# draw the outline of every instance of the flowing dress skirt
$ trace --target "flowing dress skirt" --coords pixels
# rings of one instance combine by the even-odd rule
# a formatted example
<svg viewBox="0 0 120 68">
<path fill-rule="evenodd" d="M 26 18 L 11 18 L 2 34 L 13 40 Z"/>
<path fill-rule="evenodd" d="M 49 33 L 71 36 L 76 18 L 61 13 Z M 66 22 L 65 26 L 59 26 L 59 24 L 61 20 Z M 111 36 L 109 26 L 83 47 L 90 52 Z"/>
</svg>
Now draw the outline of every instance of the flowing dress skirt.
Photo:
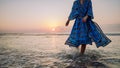
<svg viewBox="0 0 120 68">
<path fill-rule="evenodd" d="M 71 31 L 71 33 L 65 43 L 65 44 L 70 46 L 77 47 L 81 45 L 82 44 L 87 44 L 85 45 L 90 44 L 91 46 L 93 41 L 95 43 L 97 48 L 101 46 L 103 46 L 103 47 L 109 44 L 111 41 L 103 32 L 97 23 L 94 22 L 90 19 L 86 21 L 88 22 L 84 23 L 82 22 L 82 18 L 77 18 L 75 21 L 75 22 Z"/>
</svg>

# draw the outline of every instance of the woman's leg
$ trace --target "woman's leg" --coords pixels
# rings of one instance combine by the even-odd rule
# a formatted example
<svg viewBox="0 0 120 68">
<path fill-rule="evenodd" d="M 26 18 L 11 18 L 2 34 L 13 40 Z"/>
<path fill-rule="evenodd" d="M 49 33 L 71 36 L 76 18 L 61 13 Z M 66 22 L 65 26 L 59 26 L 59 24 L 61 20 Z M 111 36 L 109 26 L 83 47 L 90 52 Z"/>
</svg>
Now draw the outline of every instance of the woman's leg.
<svg viewBox="0 0 120 68">
<path fill-rule="evenodd" d="M 81 47 L 81 54 L 84 54 L 86 48 L 86 44 L 82 44 Z"/>
</svg>

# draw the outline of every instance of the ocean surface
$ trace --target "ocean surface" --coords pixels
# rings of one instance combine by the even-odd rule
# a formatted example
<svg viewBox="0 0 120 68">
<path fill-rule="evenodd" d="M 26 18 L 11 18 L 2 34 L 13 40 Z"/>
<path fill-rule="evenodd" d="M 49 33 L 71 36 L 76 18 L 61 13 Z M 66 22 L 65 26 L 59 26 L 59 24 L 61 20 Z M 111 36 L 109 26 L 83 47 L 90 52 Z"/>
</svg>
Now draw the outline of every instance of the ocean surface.
<svg viewBox="0 0 120 68">
<path fill-rule="evenodd" d="M 96 48 L 95 44 L 93 42 L 93 45 L 87 45 L 87 48 L 84 56 L 82 56 L 82 59 L 86 59 L 86 61 L 85 62 L 80 59 L 81 60 L 74 60 L 73 57 L 77 55 L 78 51 L 81 51 L 74 48 L 70 48 L 69 46 L 65 45 L 64 44 L 69 35 L 67 34 L 19 34 L 13 33 L 15 34 L 9 34 L 3 33 L 5 34 L 0 34 L 0 68 L 68 68 L 66 67 L 70 68 L 71 63 L 75 61 L 81 61 L 81 63 L 84 62 L 84 65 L 82 66 L 86 66 L 88 68 L 119 68 L 120 66 L 120 35 L 118 34 L 107 34 L 107 35 L 112 41 L 110 44 L 105 47 Z M 80 64 L 73 63 L 73 65 L 78 65 Z M 90 62 L 92 61 L 96 62 L 94 63 Z M 78 57 L 75 58 L 79 58 L 79 55 Z M 90 63 L 87 63 L 88 62 Z"/>
</svg>

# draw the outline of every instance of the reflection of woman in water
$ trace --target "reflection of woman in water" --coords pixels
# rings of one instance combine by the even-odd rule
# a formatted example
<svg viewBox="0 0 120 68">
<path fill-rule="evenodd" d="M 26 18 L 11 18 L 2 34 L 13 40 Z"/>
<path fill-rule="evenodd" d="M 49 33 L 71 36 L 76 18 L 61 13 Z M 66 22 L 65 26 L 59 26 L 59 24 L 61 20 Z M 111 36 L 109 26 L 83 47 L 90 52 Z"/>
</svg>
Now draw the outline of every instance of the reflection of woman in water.
<svg viewBox="0 0 120 68">
<path fill-rule="evenodd" d="M 97 47 L 103 46 L 103 47 L 107 45 L 112 41 L 108 38 L 107 37 L 102 31 L 98 24 L 92 21 L 93 17 L 94 19 L 92 8 L 92 4 L 91 0 L 75 0 L 73 4 L 73 6 L 70 14 L 68 19 L 66 23 L 66 26 L 68 26 L 70 21 L 75 19 L 75 22 L 70 35 L 68 39 L 66 40 L 65 44 L 73 47 L 79 48 L 80 44 L 81 46 L 81 54 L 84 54 L 86 47 L 87 43 L 88 44 L 92 45 L 92 42 L 96 42 L 95 43 Z"/>
</svg>

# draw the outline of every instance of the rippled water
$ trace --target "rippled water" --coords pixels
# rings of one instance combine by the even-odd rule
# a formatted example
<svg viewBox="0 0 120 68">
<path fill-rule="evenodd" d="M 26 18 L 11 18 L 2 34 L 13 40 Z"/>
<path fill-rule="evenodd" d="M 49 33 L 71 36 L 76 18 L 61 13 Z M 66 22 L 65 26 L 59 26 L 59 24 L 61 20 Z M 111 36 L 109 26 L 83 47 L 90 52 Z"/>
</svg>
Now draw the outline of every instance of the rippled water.
<svg viewBox="0 0 120 68">
<path fill-rule="evenodd" d="M 68 35 L 40 35 L 34 36 L 36 35 L 31 36 L 17 35 L 3 35 L 1 36 L 0 37 L 0 67 L 17 68 L 15 67 L 26 68 L 24 67 L 33 68 L 65 68 L 70 65 L 73 60 L 72 57 L 78 52 L 74 52 L 77 51 L 73 48 L 70 48 L 66 45 L 64 45 L 65 40 L 67 39 Z M 103 48 L 104 47 L 99 48 L 99 49 L 93 44 L 92 46 L 90 45 L 87 46 L 87 49 L 84 58 L 81 58 L 83 59 L 87 58 L 86 61 L 87 62 L 91 60 L 95 60 L 95 61 L 105 65 L 106 67 L 104 68 L 119 68 L 120 66 L 120 36 L 108 36 L 112 41 L 109 45 Z M 91 67 L 95 65 L 90 64 L 86 64 L 87 68 L 93 68 Z M 77 60 L 82 61 L 80 57 L 79 56 Z M 73 65 L 75 65 L 77 66 L 75 62 Z"/>
</svg>

